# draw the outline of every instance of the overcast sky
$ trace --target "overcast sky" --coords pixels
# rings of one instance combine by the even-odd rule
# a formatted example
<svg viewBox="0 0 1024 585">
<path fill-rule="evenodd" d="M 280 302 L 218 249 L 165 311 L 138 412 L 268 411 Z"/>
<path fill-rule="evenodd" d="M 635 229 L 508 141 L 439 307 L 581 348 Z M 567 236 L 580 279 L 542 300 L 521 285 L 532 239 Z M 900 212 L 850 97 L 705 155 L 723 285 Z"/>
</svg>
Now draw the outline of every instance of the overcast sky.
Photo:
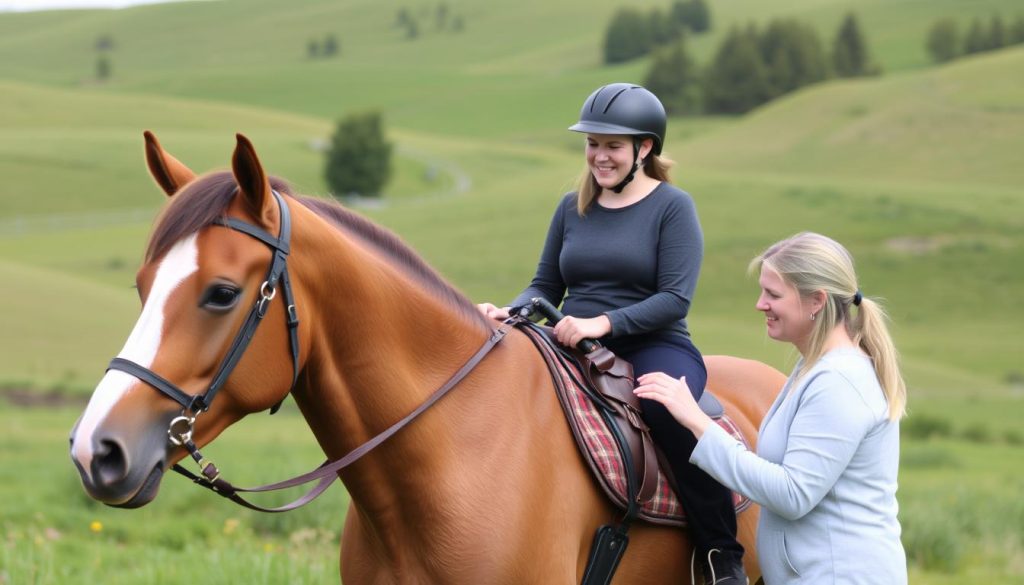
<svg viewBox="0 0 1024 585">
<path fill-rule="evenodd" d="M 21 11 L 76 8 L 121 8 L 132 5 L 157 3 L 170 0 L 0 0 L 0 11 Z"/>
</svg>

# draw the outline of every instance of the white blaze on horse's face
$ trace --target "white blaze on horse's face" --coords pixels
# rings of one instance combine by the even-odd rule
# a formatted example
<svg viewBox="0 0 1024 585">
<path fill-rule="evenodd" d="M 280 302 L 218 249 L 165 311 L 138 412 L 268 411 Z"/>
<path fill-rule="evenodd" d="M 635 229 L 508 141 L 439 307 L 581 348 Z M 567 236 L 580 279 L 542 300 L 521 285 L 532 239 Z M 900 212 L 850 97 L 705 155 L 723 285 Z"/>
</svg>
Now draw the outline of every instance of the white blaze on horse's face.
<svg viewBox="0 0 1024 585">
<path fill-rule="evenodd" d="M 179 285 L 198 269 L 198 256 L 197 235 L 192 235 L 175 244 L 160 263 L 150 292 L 137 323 L 118 356 L 132 361 L 146 368 L 150 368 L 160 346 L 164 321 L 164 311 L 167 300 Z M 93 433 L 115 404 L 134 386 L 146 386 L 136 378 L 122 371 L 110 370 L 99 382 L 81 419 L 74 438 L 73 455 L 85 469 L 91 469 L 92 451 L 93 447 L 91 439 Z"/>
</svg>

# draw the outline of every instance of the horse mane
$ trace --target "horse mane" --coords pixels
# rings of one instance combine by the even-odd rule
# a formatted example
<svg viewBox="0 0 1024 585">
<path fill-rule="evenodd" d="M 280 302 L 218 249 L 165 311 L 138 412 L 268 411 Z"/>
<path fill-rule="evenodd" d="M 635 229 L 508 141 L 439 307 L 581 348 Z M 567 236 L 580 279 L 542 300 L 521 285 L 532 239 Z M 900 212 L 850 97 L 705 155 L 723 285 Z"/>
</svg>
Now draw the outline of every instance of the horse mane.
<svg viewBox="0 0 1024 585">
<path fill-rule="evenodd" d="M 489 323 L 466 297 L 445 280 L 410 247 L 392 232 L 347 209 L 335 202 L 319 198 L 294 195 L 286 181 L 273 176 L 268 178 L 272 188 L 280 193 L 289 195 L 333 227 L 356 237 L 361 241 L 368 244 L 454 308 L 474 321 L 490 329 Z M 147 263 L 163 255 L 178 241 L 212 224 L 223 216 L 239 186 L 229 171 L 219 171 L 204 175 L 191 182 L 182 190 L 171 198 L 171 202 L 159 217 L 147 248 L 145 259 Z"/>
</svg>

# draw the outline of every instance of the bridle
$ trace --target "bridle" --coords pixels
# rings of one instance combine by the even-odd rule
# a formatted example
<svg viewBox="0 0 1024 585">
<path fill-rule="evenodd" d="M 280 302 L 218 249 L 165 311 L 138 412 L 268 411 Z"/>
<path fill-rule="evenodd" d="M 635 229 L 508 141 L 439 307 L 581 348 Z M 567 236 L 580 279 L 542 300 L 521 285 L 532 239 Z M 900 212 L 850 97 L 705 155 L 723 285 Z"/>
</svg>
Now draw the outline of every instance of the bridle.
<svg viewBox="0 0 1024 585">
<path fill-rule="evenodd" d="M 507 324 L 495 330 L 475 354 L 441 387 L 414 411 L 341 459 L 326 462 L 313 471 L 285 481 L 254 488 L 239 488 L 222 479 L 216 465 L 202 456 L 192 437 L 196 417 L 209 409 L 217 393 L 223 386 L 243 355 L 265 315 L 269 304 L 281 288 L 285 305 L 293 374 L 289 393 L 295 388 L 299 372 L 299 355 L 298 320 L 293 293 L 287 270 L 287 259 L 290 249 L 291 221 L 289 209 L 282 196 L 276 191 L 271 191 L 280 209 L 280 230 L 276 238 L 260 228 L 231 217 L 218 219 L 214 223 L 246 234 L 261 241 L 272 249 L 273 255 L 257 299 L 238 332 L 205 393 L 191 395 L 151 370 L 130 360 L 118 357 L 112 359 L 107 369 L 122 371 L 143 381 L 183 407 L 182 413 L 171 421 L 167 430 L 170 443 L 185 448 L 199 466 L 201 475 L 195 475 L 176 463 L 172 469 L 198 484 L 253 510 L 268 512 L 282 512 L 301 507 L 319 496 L 337 477 L 337 471 L 351 464 L 391 436 L 432 405 L 462 380 L 505 335 L 511 329 Z M 318 479 L 319 483 L 309 493 L 289 504 L 275 508 L 265 508 L 251 503 L 239 496 L 237 492 L 267 492 L 305 484 Z M 270 409 L 272 415 L 279 409 L 284 398 Z"/>
</svg>

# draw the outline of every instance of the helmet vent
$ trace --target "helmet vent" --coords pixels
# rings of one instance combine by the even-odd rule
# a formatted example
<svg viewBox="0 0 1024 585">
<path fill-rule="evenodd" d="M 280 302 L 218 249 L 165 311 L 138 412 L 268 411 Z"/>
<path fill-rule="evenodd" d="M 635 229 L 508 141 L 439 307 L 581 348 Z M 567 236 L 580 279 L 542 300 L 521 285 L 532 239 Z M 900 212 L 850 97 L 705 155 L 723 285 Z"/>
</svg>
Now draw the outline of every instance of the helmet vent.
<svg viewBox="0 0 1024 585">
<path fill-rule="evenodd" d="M 622 89 L 618 92 L 609 100 L 602 113 L 607 113 L 611 108 L 616 99 L 623 93 L 633 88 L 628 87 Z"/>
</svg>

